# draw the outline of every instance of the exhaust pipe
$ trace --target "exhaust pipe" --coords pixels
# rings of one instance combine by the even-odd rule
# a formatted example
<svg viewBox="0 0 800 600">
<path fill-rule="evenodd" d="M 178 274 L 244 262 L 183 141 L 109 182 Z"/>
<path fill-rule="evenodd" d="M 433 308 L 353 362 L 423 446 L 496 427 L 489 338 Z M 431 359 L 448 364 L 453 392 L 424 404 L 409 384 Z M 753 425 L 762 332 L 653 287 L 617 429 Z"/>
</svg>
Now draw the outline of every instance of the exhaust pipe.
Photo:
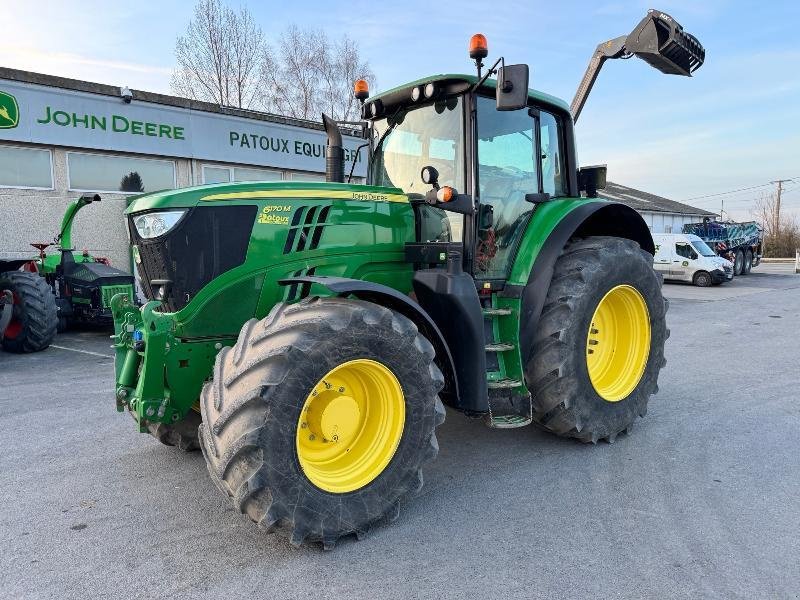
<svg viewBox="0 0 800 600">
<path fill-rule="evenodd" d="M 344 183 L 344 154 L 340 129 L 335 121 L 323 113 L 322 116 L 323 122 L 327 136 L 327 142 L 325 155 L 326 161 L 326 182 Z"/>
</svg>

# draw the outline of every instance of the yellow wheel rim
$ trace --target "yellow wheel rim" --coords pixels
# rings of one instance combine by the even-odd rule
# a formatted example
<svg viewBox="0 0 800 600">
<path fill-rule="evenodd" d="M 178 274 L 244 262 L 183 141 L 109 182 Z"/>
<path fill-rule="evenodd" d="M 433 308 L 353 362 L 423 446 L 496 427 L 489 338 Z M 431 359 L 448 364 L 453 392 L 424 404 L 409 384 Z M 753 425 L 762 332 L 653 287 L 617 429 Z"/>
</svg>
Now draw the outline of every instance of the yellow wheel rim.
<svg viewBox="0 0 800 600">
<path fill-rule="evenodd" d="M 586 356 L 589 377 L 596 392 L 606 401 L 616 402 L 628 397 L 636 387 L 643 376 L 649 355 L 651 335 L 649 313 L 645 300 L 639 291 L 630 285 L 618 285 L 607 292 L 598 304 L 591 321 L 587 337 Z"/>
<path fill-rule="evenodd" d="M 314 387 L 305 400 L 297 425 L 296 448 L 300 465 L 306 477 L 318 488 L 334 493 L 346 493 L 360 489 L 375 480 L 389 464 L 402 438 L 405 419 L 405 401 L 400 383 L 390 369 L 378 362 L 366 359 L 358 359 L 341 364 L 326 374 Z"/>
</svg>

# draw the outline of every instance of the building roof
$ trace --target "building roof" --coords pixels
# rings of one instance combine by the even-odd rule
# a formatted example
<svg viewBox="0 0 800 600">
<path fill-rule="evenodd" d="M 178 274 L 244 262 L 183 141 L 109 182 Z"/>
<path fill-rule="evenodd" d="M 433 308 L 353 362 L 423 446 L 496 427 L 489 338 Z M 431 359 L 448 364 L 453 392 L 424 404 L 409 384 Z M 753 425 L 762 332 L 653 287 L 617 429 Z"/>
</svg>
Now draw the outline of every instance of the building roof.
<svg viewBox="0 0 800 600">
<path fill-rule="evenodd" d="M 319 130 L 324 130 L 323 124 L 319 121 L 312 121 L 258 111 L 219 105 L 207 102 L 140 90 L 132 89 L 133 99 L 137 102 L 144 102 L 210 113 L 234 116 L 259 121 L 263 121 Z M 0 79 L 63 89 L 83 92 L 120 98 L 120 86 L 109 85 L 26 71 L 4 67 L 0 67 Z M 352 135 L 351 131 L 347 128 L 342 128 L 342 134 Z"/>
<path fill-rule="evenodd" d="M 646 192 L 608 181 L 605 188 L 598 191 L 598 196 L 625 204 L 638 211 L 645 211 L 662 213 L 679 214 L 694 216 L 715 216 L 716 213 L 711 212 Z"/>
</svg>

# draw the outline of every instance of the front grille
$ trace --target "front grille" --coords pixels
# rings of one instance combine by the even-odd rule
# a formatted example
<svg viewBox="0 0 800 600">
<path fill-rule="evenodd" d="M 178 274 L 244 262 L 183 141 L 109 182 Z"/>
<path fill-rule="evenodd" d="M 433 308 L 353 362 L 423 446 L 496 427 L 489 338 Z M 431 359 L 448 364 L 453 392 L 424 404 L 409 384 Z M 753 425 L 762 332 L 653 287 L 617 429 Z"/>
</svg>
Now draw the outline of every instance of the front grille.
<svg viewBox="0 0 800 600">
<path fill-rule="evenodd" d="M 101 288 L 102 294 L 102 304 L 104 308 L 110 307 L 111 299 L 117 294 L 127 294 L 130 301 L 132 298 L 132 286 L 128 285 L 120 285 L 118 286 L 105 286 Z"/>
<path fill-rule="evenodd" d="M 190 210 L 175 227 L 162 236 L 151 239 L 144 239 L 139 236 L 133 223 L 134 213 L 129 222 L 131 237 L 137 245 L 140 261 L 137 265 L 146 297 L 150 299 L 160 299 L 168 312 L 175 312 L 185 307 L 198 292 L 214 278 L 242 264 L 245 260 L 253 225 L 258 207 L 254 206 L 201 206 Z M 162 287 L 150 283 L 156 280 L 164 280 L 171 282 Z M 164 296 L 155 298 L 159 292 Z"/>
</svg>

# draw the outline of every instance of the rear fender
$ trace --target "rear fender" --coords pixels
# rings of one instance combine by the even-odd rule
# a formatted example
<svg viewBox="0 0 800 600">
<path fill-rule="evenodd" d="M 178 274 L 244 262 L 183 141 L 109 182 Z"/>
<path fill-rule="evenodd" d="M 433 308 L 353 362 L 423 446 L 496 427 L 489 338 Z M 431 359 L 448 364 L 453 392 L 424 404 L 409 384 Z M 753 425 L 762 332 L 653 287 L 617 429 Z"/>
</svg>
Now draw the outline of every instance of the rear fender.
<svg viewBox="0 0 800 600">
<path fill-rule="evenodd" d="M 633 240 L 651 254 L 655 254 L 655 246 L 648 227 L 642 217 L 633 209 L 623 204 L 604 201 L 580 200 L 564 201 L 559 210 L 537 217 L 538 209 L 534 213 L 523 240 L 523 249 L 518 257 L 522 259 L 521 264 L 515 263 L 512 273 L 519 281 L 525 274 L 519 270 L 530 264 L 526 282 L 522 280 L 520 320 L 520 349 L 523 368 L 532 358 L 533 341 L 552 278 L 555 264 L 570 239 L 594 236 L 614 236 Z M 526 240 L 537 240 L 538 252 L 525 256 L 524 248 Z M 539 206 L 544 209 L 550 202 Z"/>
</svg>

